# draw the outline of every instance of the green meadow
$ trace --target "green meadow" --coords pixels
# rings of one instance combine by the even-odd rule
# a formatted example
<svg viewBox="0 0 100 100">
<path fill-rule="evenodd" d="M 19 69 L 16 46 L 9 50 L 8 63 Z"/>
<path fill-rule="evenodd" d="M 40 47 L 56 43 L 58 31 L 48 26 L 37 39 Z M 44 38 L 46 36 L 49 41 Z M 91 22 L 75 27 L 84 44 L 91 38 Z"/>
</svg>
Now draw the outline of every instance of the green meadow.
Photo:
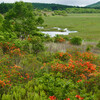
<svg viewBox="0 0 100 100">
<path fill-rule="evenodd" d="M 89 41 L 99 41 L 100 39 L 100 14 L 96 13 L 97 14 L 92 13 L 94 14 L 69 14 L 66 16 L 52 16 L 44 17 L 44 25 L 47 25 L 47 28 L 57 27 L 64 28 L 68 28 L 68 30 L 75 31 L 79 31 L 76 33 L 72 33 L 68 35 L 69 37 L 78 36 L 82 37 L 84 40 Z"/>
</svg>

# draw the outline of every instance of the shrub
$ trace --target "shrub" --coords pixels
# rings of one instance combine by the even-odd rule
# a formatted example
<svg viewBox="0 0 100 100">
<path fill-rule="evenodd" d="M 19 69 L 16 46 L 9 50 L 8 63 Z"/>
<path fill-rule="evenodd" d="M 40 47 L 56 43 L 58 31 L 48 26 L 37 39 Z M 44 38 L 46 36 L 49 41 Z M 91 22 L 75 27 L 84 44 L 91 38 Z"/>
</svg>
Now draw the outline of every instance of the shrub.
<svg viewBox="0 0 100 100">
<path fill-rule="evenodd" d="M 10 32 L 0 32 L 0 41 L 4 42 L 2 41 L 6 42 L 5 41 L 9 42 L 12 41 L 17 38 L 17 35 L 13 32 L 8 33 Z"/>
<path fill-rule="evenodd" d="M 97 47 L 99 47 L 100 49 L 100 40 L 97 45 Z"/>
<path fill-rule="evenodd" d="M 54 12 L 53 14 L 52 12 L 52 16 L 55 16 Z"/>
<path fill-rule="evenodd" d="M 55 42 L 60 42 L 61 43 L 66 41 L 64 38 L 58 35 L 56 35 L 55 38 Z"/>
<path fill-rule="evenodd" d="M 41 52 L 39 53 L 38 53 L 37 57 L 38 61 L 42 62 L 43 63 L 47 63 L 53 60 L 54 58 L 52 53 L 48 52 Z"/>
<path fill-rule="evenodd" d="M 45 34 L 44 39 L 45 42 L 53 42 L 53 38 L 51 38 L 49 34 Z"/>
<path fill-rule="evenodd" d="M 86 49 L 87 52 L 92 50 L 90 49 L 94 47 L 92 45 L 88 45 Z"/>
<path fill-rule="evenodd" d="M 36 36 L 32 37 L 32 39 L 30 41 L 30 42 L 32 45 L 32 49 L 35 54 L 37 54 L 39 52 L 44 50 L 45 49 L 44 46 L 42 39 L 38 36 Z"/>
<path fill-rule="evenodd" d="M 23 56 L 23 57 L 20 62 L 20 64 L 24 70 L 22 71 L 25 73 L 34 73 L 40 69 L 41 64 L 42 63 L 38 61 L 36 57 L 35 57 L 31 54 L 30 54 Z"/>
<path fill-rule="evenodd" d="M 82 39 L 79 37 L 72 37 L 74 38 L 70 39 L 70 43 L 74 45 L 81 45 L 82 43 Z"/>
<path fill-rule="evenodd" d="M 27 51 L 28 53 L 29 49 L 29 43 L 30 45 L 29 41 L 25 40 L 16 39 L 14 42 L 14 43 L 16 47 L 22 49 L 20 50 Z"/>
<path fill-rule="evenodd" d="M 66 35 L 58 35 L 60 36 L 66 40 L 67 42 L 69 39 L 70 38 Z"/>
</svg>

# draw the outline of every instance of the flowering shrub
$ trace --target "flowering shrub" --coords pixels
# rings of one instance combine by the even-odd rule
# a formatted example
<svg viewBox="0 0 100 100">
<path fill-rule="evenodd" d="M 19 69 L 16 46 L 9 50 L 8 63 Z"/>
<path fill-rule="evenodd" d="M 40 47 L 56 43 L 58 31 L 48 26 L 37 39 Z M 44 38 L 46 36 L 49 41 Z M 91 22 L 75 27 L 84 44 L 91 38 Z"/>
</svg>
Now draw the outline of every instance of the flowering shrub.
<svg viewBox="0 0 100 100">
<path fill-rule="evenodd" d="M 74 96 L 80 100 L 83 100 L 85 98 L 80 97 L 80 95 L 78 95 Z"/>
<path fill-rule="evenodd" d="M 63 73 L 67 75 L 65 76 L 68 77 L 75 79 L 73 78 L 77 79 L 81 79 L 79 78 L 84 79 L 90 78 L 89 77 L 91 73 L 95 73 L 96 71 L 96 65 L 92 64 L 89 62 L 85 62 L 81 60 L 79 61 L 73 61 L 71 58 L 68 62 L 68 64 L 57 63 L 53 63 L 51 66 L 51 69 L 54 71 L 58 71 Z"/>
<path fill-rule="evenodd" d="M 0 47 L 2 48 L 4 54 L 14 55 L 17 56 L 17 55 L 21 56 L 21 50 L 15 46 L 16 45 L 8 42 L 4 42 L 6 43 L 0 43 Z"/>
<path fill-rule="evenodd" d="M 64 52 L 60 52 L 58 53 L 57 53 L 54 55 L 56 59 L 60 59 L 62 61 L 67 61 L 72 57 L 71 54 L 67 53 L 69 52 L 63 53 Z"/>
<path fill-rule="evenodd" d="M 49 96 L 50 100 L 56 100 L 56 97 L 54 96 Z"/>
<path fill-rule="evenodd" d="M 38 53 L 36 57 L 32 54 L 25 53 L 19 48 L 15 46 L 17 45 L 7 42 L 0 44 L 0 92 L 1 96 L 0 99 L 3 100 L 7 99 L 9 100 L 13 99 L 20 100 L 24 99 L 25 100 L 32 100 L 30 99 L 39 100 L 39 99 L 44 100 L 90 100 L 88 99 L 95 100 L 93 99 L 98 100 L 99 96 L 97 94 L 99 93 L 100 85 L 100 59 L 95 55 L 90 52 L 86 52 L 82 53 L 74 51 L 75 52 L 68 52 L 62 53 L 64 52 L 59 52 L 54 54 L 45 52 L 41 53 Z M 32 40 L 27 40 L 30 41 L 34 41 Z M 9 88 L 9 93 L 8 91 Z"/>
<path fill-rule="evenodd" d="M 62 73 L 62 76 L 60 76 L 69 80 L 72 79 L 75 84 L 81 84 L 80 87 L 81 88 L 82 88 L 81 86 L 85 87 L 86 89 L 86 91 L 91 92 L 89 91 L 94 91 L 94 89 L 96 86 L 96 84 L 98 84 L 98 88 L 100 87 L 99 82 L 99 78 L 100 68 L 99 63 L 100 65 L 99 61 L 99 57 L 98 59 L 97 55 L 95 55 L 90 52 L 86 52 L 82 53 L 78 52 L 69 53 L 71 52 L 67 53 L 69 52 L 64 53 L 62 52 L 58 52 L 60 53 L 56 53 L 54 56 L 55 58 L 52 62 L 48 63 L 47 62 L 44 66 L 43 65 L 41 69 L 43 70 L 47 70 L 47 67 L 49 71 L 51 71 L 56 74 L 57 73 L 59 72 Z M 81 98 L 77 98 L 81 100 L 83 98 L 79 97 Z"/>
<path fill-rule="evenodd" d="M 64 38 L 58 35 L 55 37 L 55 42 L 60 42 L 61 43 L 66 41 Z"/>
<path fill-rule="evenodd" d="M 0 74 L 0 93 L 2 94 L 3 92 L 7 92 L 7 88 L 12 86 L 13 85 L 17 85 L 15 84 L 26 82 L 31 79 L 30 74 L 32 73 L 24 73 L 23 68 L 21 66 L 17 65 L 21 58 L 23 54 L 21 50 L 18 48 L 16 48 L 14 44 L 6 43 L 2 44 L 2 42 L 0 46 L 1 46 L 0 50 L 1 48 L 0 54 L 1 52 L 0 59 L 0 71 L 1 69 Z"/>
</svg>

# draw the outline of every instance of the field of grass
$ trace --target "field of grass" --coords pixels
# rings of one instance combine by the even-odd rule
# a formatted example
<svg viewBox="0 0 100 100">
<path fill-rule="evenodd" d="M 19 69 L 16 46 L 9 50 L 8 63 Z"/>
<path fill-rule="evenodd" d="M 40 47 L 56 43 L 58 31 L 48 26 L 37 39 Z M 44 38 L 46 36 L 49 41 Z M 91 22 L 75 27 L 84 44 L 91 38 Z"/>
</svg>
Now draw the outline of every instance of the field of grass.
<svg viewBox="0 0 100 100">
<path fill-rule="evenodd" d="M 100 40 L 100 14 L 68 14 L 68 16 L 52 16 L 44 17 L 44 25 L 47 25 L 48 28 L 54 27 L 67 28 L 68 28 L 68 30 L 78 31 L 77 33 L 73 33 L 69 34 L 70 38 L 72 36 L 79 36 L 83 38 L 85 40 L 91 41 L 95 41 L 95 42 Z"/>
</svg>

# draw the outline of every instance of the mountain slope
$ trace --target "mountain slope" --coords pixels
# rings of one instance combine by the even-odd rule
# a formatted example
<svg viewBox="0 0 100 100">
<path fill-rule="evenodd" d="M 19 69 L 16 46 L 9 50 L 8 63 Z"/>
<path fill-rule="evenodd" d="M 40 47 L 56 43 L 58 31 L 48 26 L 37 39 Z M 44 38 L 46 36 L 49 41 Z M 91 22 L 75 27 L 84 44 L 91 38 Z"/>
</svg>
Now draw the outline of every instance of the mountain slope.
<svg viewBox="0 0 100 100">
<path fill-rule="evenodd" d="M 73 8 L 73 6 L 64 5 L 58 4 L 54 4 L 42 3 L 33 3 L 31 4 L 35 7 L 33 8 L 44 9 L 45 8 L 51 10 L 63 10 L 67 8 Z"/>
<path fill-rule="evenodd" d="M 86 7 L 93 8 L 100 8 L 100 0 L 99 2 L 86 6 Z"/>
<path fill-rule="evenodd" d="M 67 8 L 73 8 L 75 6 L 70 6 L 58 4 L 54 4 L 42 3 L 32 3 L 33 7 L 36 9 L 40 9 L 41 10 L 45 8 L 45 9 L 52 10 L 65 10 Z M 2 13 L 2 14 L 7 12 L 9 9 L 13 8 L 14 4 L 12 3 L 1 3 L 0 6 L 0 13 Z M 27 1 L 26 3 L 28 3 Z"/>
</svg>

